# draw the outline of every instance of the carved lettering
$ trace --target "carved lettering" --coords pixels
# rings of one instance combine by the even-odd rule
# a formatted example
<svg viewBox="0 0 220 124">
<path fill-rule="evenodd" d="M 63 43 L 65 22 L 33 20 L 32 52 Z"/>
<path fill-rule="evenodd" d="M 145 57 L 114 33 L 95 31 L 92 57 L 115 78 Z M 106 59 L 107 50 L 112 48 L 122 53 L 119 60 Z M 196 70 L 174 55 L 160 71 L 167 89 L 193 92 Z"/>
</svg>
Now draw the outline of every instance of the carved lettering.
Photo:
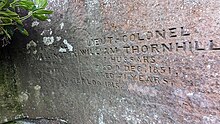
<svg viewBox="0 0 220 124">
<path fill-rule="evenodd" d="M 181 73 L 181 69 L 177 69 L 177 65 L 172 66 L 169 61 L 169 55 L 175 59 L 175 53 L 185 53 L 193 55 L 194 52 L 207 52 L 209 51 L 216 52 L 220 50 L 220 44 L 216 41 L 212 40 L 204 41 L 193 40 L 190 30 L 183 26 L 181 27 L 173 27 L 164 29 L 164 28 L 152 30 L 141 31 L 142 33 L 138 32 L 120 33 L 112 35 L 108 35 L 103 37 L 97 37 L 86 41 L 87 46 L 79 48 L 75 53 L 80 58 L 79 61 L 86 59 L 88 59 L 88 63 L 84 64 L 83 62 L 80 72 L 82 69 L 83 71 L 79 73 L 84 75 L 79 78 L 77 78 L 70 80 L 77 84 L 80 84 L 88 86 L 96 86 L 112 88 L 116 89 L 120 89 L 124 85 L 126 85 L 121 82 L 132 83 L 136 83 L 147 85 L 167 85 L 172 86 L 176 84 L 172 82 L 173 78 L 178 78 L 184 74 Z M 97 63 L 89 62 L 97 59 Z"/>
</svg>

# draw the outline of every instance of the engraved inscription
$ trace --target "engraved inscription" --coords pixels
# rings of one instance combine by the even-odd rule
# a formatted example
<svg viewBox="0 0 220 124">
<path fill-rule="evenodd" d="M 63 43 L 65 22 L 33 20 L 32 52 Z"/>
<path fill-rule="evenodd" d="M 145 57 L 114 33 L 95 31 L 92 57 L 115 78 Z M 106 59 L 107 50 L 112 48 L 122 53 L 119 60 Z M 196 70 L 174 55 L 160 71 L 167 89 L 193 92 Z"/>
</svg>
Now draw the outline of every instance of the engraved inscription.
<svg viewBox="0 0 220 124">
<path fill-rule="evenodd" d="M 88 63 L 83 66 L 88 67 L 90 76 L 95 77 L 95 80 L 85 76 L 83 76 L 79 79 L 73 79 L 78 84 L 88 85 L 95 86 L 103 86 L 118 89 L 122 88 L 127 83 L 139 83 L 147 85 L 165 85 L 170 86 L 177 85 L 172 82 L 172 78 L 177 78 L 180 74 L 176 68 L 179 65 L 171 65 L 171 63 L 167 61 L 166 57 L 170 56 L 174 57 L 175 61 L 175 56 L 182 55 L 185 53 L 193 55 L 197 52 L 219 51 L 220 47 L 217 42 L 211 39 L 206 41 L 193 40 L 190 30 L 183 26 L 181 27 L 175 27 L 164 29 L 149 30 L 142 32 L 126 33 L 122 33 L 116 34 L 111 36 L 107 35 L 103 37 L 93 38 L 85 41 L 85 46 L 77 50 L 78 54 L 77 53 L 78 57 L 94 60 L 100 60 L 100 62 L 90 64 Z"/>
</svg>

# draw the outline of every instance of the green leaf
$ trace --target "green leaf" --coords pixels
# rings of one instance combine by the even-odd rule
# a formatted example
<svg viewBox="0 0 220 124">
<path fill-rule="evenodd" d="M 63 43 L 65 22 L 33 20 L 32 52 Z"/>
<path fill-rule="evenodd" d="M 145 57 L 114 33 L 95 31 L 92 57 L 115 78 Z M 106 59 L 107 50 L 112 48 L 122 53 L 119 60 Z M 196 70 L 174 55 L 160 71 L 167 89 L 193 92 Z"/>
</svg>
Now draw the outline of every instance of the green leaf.
<svg viewBox="0 0 220 124">
<path fill-rule="evenodd" d="M 40 9 L 33 12 L 36 14 L 52 14 L 53 12 L 54 11 Z"/>
<path fill-rule="evenodd" d="M 11 19 L 12 19 L 17 23 L 21 25 L 23 25 L 23 24 L 20 18 L 16 17 L 12 17 Z"/>
<path fill-rule="evenodd" d="M 0 11 L 0 16 L 9 17 L 18 17 L 19 15 L 15 12 L 12 11 L 8 9 L 5 11 Z"/>
<path fill-rule="evenodd" d="M 27 36 L 29 35 L 29 34 L 25 28 L 21 25 L 17 25 L 17 29 L 23 34 Z"/>
<path fill-rule="evenodd" d="M 46 0 L 40 0 L 42 1 L 40 6 L 42 7 L 40 8 L 46 8 L 47 4 L 48 6 L 48 1 Z"/>
<path fill-rule="evenodd" d="M 34 0 L 35 5 L 39 5 L 40 4 L 40 0 Z"/>
<path fill-rule="evenodd" d="M 29 36 L 29 34 L 27 30 L 25 28 L 22 32 L 24 35 Z"/>
<path fill-rule="evenodd" d="M 5 6 L 2 8 L 9 8 L 10 6 L 10 4 L 11 0 L 5 0 Z"/>
<path fill-rule="evenodd" d="M 33 17 L 38 19 L 42 21 L 44 21 L 48 19 L 48 17 L 43 14 L 35 14 L 34 12 Z"/>
<path fill-rule="evenodd" d="M 26 10 L 32 10 L 35 5 L 32 1 L 28 1 L 22 0 L 23 1 L 19 1 L 17 6 L 21 7 Z"/>
<path fill-rule="evenodd" d="M 34 2 L 37 8 L 41 8 L 44 9 L 48 4 L 47 0 L 34 0 Z"/>
<path fill-rule="evenodd" d="M 20 3 L 18 4 L 28 5 L 26 6 L 30 5 L 28 6 L 32 5 L 35 5 L 34 2 L 27 0 L 22 0 L 18 2 Z"/>
<path fill-rule="evenodd" d="M 8 9 L 7 8 L 6 13 L 11 17 L 19 17 L 19 15 L 15 12 L 12 11 Z"/>
<path fill-rule="evenodd" d="M 1 20 L 10 20 L 11 23 L 12 21 L 13 20 L 9 17 L 0 17 Z"/>
<path fill-rule="evenodd" d="M 1 19 L 3 23 L 12 23 L 12 19 L 8 17 L 0 17 L 0 19 Z"/>
<path fill-rule="evenodd" d="M 3 7 L 4 9 L 4 7 L 7 3 L 7 0 L 4 0 L 0 2 L 0 9 L 1 11 Z"/>
<path fill-rule="evenodd" d="M 23 34 L 28 36 L 29 35 L 27 30 L 24 28 L 23 21 L 31 17 L 44 21 L 49 18 L 45 15 L 50 14 L 54 13 L 52 12 L 54 11 L 46 10 L 45 9 L 48 4 L 48 0 L 0 0 L 0 35 L 4 37 L 3 38 L 7 40 L 12 38 L 13 35 L 15 30 L 18 30 Z M 20 13 L 17 13 L 15 10 L 18 9 L 22 9 L 27 10 L 28 15 L 24 15 L 20 16 Z"/>
<path fill-rule="evenodd" d="M 10 36 L 13 36 L 15 28 L 15 26 L 12 26 L 11 25 L 3 27 L 5 28 L 5 31 L 6 29 L 9 35 L 10 33 Z"/>
<path fill-rule="evenodd" d="M 8 13 L 4 11 L 0 11 L 0 16 L 9 17 Z"/>
<path fill-rule="evenodd" d="M 11 37 L 9 33 L 8 34 L 7 30 L 5 30 L 2 26 L 1 28 L 6 36 L 10 39 L 11 39 Z"/>
</svg>

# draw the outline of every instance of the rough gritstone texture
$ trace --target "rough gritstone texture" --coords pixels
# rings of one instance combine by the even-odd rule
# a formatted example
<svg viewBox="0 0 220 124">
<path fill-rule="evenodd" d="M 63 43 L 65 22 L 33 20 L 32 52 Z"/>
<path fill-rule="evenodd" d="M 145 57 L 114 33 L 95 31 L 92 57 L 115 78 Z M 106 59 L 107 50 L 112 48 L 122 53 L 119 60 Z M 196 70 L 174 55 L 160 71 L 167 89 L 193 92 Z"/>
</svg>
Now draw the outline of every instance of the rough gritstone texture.
<svg viewBox="0 0 220 124">
<path fill-rule="evenodd" d="M 21 113 L 9 110 L 1 109 L 0 113 L 8 113 L 10 114 L 0 116 L 0 122 L 4 122 L 19 118 L 36 118 L 61 119 L 71 124 L 216 124 L 220 123 L 220 20 L 219 16 L 220 8 L 220 1 L 216 0 L 50 0 L 48 8 L 53 10 L 54 12 L 47 21 L 41 22 L 34 20 L 29 24 L 32 29 L 30 28 L 31 36 L 26 39 L 18 37 L 11 45 L 14 45 L 10 64 L 6 58 L 0 61 L 6 63 L 2 70 L 9 68 L 14 71 L 0 73 L 1 78 L 5 79 L 1 75 L 15 76 L 18 89 L 10 91 L 11 94 L 17 94 L 2 101 L 4 106 L 7 101 L 18 101 L 21 106 Z M 5 88 L 1 94 L 5 92 L 11 88 Z M 6 85 L 5 80 L 0 86 Z M 7 84 L 14 86 L 15 82 Z M 16 108 L 14 103 L 12 108 Z"/>
</svg>

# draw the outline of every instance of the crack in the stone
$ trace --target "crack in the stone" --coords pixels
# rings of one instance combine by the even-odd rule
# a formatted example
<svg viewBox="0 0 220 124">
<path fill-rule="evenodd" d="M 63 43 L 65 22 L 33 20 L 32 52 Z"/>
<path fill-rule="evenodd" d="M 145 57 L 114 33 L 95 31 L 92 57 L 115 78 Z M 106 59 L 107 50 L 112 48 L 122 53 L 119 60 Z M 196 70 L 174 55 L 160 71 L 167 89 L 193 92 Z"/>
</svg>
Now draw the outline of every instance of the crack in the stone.
<svg viewBox="0 0 220 124">
<path fill-rule="evenodd" d="M 68 124 L 66 120 L 60 119 L 43 118 L 19 118 L 21 119 L 16 119 L 6 122 L 0 124 Z"/>
</svg>

